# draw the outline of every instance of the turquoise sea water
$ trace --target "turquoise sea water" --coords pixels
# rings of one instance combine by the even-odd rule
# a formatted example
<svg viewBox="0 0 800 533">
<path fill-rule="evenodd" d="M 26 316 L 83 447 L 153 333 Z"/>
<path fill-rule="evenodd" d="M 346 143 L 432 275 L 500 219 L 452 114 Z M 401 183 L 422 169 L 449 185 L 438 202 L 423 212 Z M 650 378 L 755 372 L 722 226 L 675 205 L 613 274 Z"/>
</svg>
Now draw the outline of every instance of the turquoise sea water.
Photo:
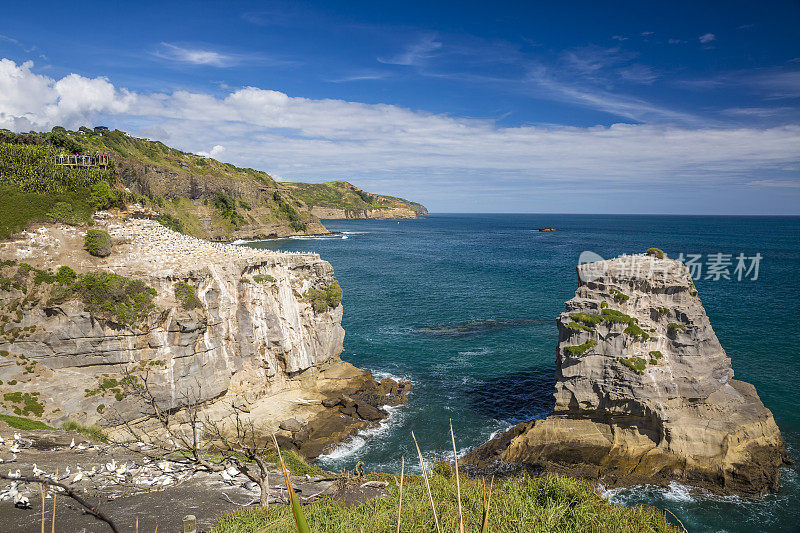
<svg viewBox="0 0 800 533">
<path fill-rule="evenodd" d="M 753 383 L 766 406 L 772 410 L 792 456 L 800 460 L 800 342 L 800 218 L 553 215 L 433 215 L 419 220 L 326 221 L 327 228 L 345 233 L 337 236 L 260 242 L 249 245 L 273 249 L 315 251 L 332 263 L 344 291 L 345 359 L 382 377 L 390 375 L 413 381 L 414 389 L 407 406 L 395 410 L 385 425 L 322 459 L 329 469 L 351 468 L 358 461 L 365 461 L 367 469 L 399 471 L 400 456 L 415 456 L 410 433 L 413 429 L 427 458 L 452 453 L 447 424 L 452 419 L 461 453 L 488 440 L 492 434 L 517 422 L 547 416 L 552 406 L 557 331 L 554 320 L 577 287 L 575 268 L 580 253 L 588 249 L 606 258 L 658 246 L 672 256 L 691 254 L 733 254 L 730 279 L 694 281 L 717 335 L 732 360 L 736 378 Z M 691 531 L 798 531 L 800 522 L 800 477 L 796 466 L 783 470 L 783 491 L 758 501 L 698 497 L 677 484 L 671 490 L 642 488 L 611 493 L 612 500 L 631 504 L 641 502 L 671 509 Z M 762 255 L 758 280 L 736 280 L 733 271 L 737 254 Z M 557 232 L 541 233 L 537 227 L 557 227 Z"/>
</svg>

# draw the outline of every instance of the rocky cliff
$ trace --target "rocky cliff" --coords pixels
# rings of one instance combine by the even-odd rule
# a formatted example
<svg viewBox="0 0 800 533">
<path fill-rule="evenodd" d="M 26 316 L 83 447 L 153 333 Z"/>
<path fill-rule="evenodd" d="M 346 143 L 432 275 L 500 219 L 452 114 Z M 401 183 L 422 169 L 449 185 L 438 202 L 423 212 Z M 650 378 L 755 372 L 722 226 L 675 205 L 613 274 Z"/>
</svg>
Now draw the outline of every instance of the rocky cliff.
<svg viewBox="0 0 800 533">
<path fill-rule="evenodd" d="M 322 183 L 282 183 L 290 193 L 304 202 L 315 216 L 321 219 L 371 219 L 394 218 L 416 218 L 429 213 L 423 205 L 400 198 L 367 192 L 345 181 L 330 181 Z"/>
<path fill-rule="evenodd" d="M 330 264 L 311 253 L 279 253 L 208 242 L 171 231 L 153 221 L 100 214 L 94 227 L 108 230 L 114 244 L 108 257 L 94 257 L 84 250 L 84 230 L 70 226 L 45 225 L 0 244 L 0 375 L 4 411 L 57 424 L 69 419 L 106 425 L 141 417 L 141 406 L 129 394 L 131 387 L 146 383 L 166 408 L 179 408 L 190 402 L 201 402 L 209 413 L 224 413 L 233 405 L 268 431 L 276 431 L 298 447 L 311 439 L 308 455 L 315 456 L 358 429 L 387 416 L 381 405 L 404 402 L 407 390 L 390 380 L 379 384 L 368 374 L 340 360 L 343 338 L 341 296 Z M 360 400 L 350 417 L 339 416 L 340 400 L 361 394 L 373 401 Z M 327 420 L 334 413 L 340 422 L 320 429 L 316 419 Z M 380 389 L 381 396 L 368 396 Z"/>
<path fill-rule="evenodd" d="M 685 265 L 678 261 L 638 254 L 579 266 L 580 286 L 557 321 L 559 334 L 553 412 L 547 419 L 521 424 L 467 455 L 464 462 L 486 469 L 498 464 L 517 465 L 534 472 L 556 471 L 599 480 L 605 485 L 656 484 L 677 480 L 724 493 L 752 494 L 779 489 L 779 468 L 790 460 L 771 412 L 763 405 L 752 385 L 733 379 L 732 363 L 717 339 Z"/>
</svg>

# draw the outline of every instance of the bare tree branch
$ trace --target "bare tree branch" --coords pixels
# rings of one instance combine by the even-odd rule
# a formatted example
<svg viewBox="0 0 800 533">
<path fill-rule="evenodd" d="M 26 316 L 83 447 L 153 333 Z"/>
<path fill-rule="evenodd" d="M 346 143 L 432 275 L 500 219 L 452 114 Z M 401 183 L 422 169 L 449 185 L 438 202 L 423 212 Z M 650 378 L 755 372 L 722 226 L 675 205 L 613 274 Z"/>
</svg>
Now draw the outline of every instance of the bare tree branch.
<svg viewBox="0 0 800 533">
<path fill-rule="evenodd" d="M 84 508 L 85 512 L 106 523 L 111 528 L 114 533 L 120 533 L 114 522 L 97 507 L 92 505 L 76 494 L 72 488 L 63 484 L 46 478 L 22 476 L 18 477 L 0 473 L 0 479 L 15 481 L 20 481 L 28 483 L 37 483 L 62 489 L 66 495 L 75 501 Z"/>
</svg>

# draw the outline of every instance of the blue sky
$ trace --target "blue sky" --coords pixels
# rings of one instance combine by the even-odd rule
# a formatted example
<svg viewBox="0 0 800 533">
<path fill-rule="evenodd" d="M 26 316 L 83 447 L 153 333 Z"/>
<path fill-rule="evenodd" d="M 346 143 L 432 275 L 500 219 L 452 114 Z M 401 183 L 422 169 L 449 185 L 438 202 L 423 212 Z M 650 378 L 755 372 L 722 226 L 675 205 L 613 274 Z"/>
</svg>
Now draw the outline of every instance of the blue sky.
<svg viewBox="0 0 800 533">
<path fill-rule="evenodd" d="M 432 211 L 800 214 L 800 4 L 796 2 L 605 2 L 423 3 L 329 2 L 191 2 L 83 3 L 17 2 L 4 7 L 0 38 L 0 127 L 21 130 L 103 123 L 189 151 L 211 154 L 221 160 L 265 170 L 285 180 L 348 179 L 368 190 L 404 196 L 425 203 Z"/>
</svg>

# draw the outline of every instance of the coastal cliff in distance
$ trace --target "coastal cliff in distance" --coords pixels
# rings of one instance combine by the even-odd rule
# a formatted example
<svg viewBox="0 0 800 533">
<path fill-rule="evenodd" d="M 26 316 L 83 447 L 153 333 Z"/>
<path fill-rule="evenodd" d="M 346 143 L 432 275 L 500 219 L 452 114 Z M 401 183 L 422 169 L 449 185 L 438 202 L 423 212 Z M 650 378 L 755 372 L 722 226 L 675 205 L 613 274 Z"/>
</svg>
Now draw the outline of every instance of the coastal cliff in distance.
<svg viewBox="0 0 800 533">
<path fill-rule="evenodd" d="M 134 137 L 118 130 L 97 132 L 84 127 L 74 132 L 57 126 L 52 132 L 16 133 L 0 129 L 0 208 L 6 215 L 0 218 L 0 239 L 26 228 L 30 221 L 59 221 L 88 223 L 94 202 L 88 189 L 104 180 L 116 191 L 114 201 L 100 207 L 122 207 L 126 204 L 138 203 L 146 208 L 164 224 L 177 231 L 200 238 L 218 241 L 248 240 L 329 233 L 319 218 L 411 218 L 428 213 L 424 206 L 398 198 L 369 193 L 344 182 L 329 182 L 325 184 L 278 183 L 268 173 L 221 162 L 211 158 L 171 148 L 160 142 Z M 54 160 L 60 154 L 86 154 L 108 154 L 108 165 L 100 168 L 94 166 L 72 167 L 56 164 Z M 53 217 L 50 208 L 60 202 L 67 205 L 68 214 L 62 209 Z M 40 213 L 20 207 L 32 204 L 42 207 Z"/>
<path fill-rule="evenodd" d="M 400 198 L 366 192 L 345 181 L 329 181 L 317 184 L 305 183 L 283 183 L 292 194 L 303 201 L 310 209 L 313 214 L 321 219 L 355 219 L 416 218 L 429 213 L 423 205 Z"/>
<path fill-rule="evenodd" d="M 480 469 L 491 469 L 500 464 L 514 465 L 532 472 L 553 471 L 597 480 L 604 485 L 664 484 L 675 480 L 725 494 L 758 494 L 779 489 L 779 468 L 790 461 L 772 413 L 762 404 L 753 385 L 733 379 L 731 362 L 715 335 L 685 264 L 655 254 L 628 256 L 578 266 L 580 286 L 558 319 L 559 340 L 556 365 L 555 402 L 553 413 L 544 420 L 523 423 L 470 452 L 463 461 Z"/>
<path fill-rule="evenodd" d="M 96 258 L 84 249 L 85 228 L 49 223 L 0 243 L 0 377 L 3 394 L 0 411 L 57 425 L 69 420 L 112 428 L 147 415 L 135 391 L 144 384 L 156 396 L 162 409 L 176 409 L 200 403 L 211 420 L 229 416 L 232 405 L 247 418 L 307 457 L 314 458 L 361 429 L 389 415 L 381 406 L 403 403 L 409 388 L 388 379 L 378 383 L 370 374 L 340 360 L 343 340 L 341 291 L 330 264 L 314 253 L 281 253 L 210 242 L 177 233 L 130 211 L 118 216 L 99 211 L 90 231 L 105 230 L 111 237 L 110 255 Z"/>
</svg>

